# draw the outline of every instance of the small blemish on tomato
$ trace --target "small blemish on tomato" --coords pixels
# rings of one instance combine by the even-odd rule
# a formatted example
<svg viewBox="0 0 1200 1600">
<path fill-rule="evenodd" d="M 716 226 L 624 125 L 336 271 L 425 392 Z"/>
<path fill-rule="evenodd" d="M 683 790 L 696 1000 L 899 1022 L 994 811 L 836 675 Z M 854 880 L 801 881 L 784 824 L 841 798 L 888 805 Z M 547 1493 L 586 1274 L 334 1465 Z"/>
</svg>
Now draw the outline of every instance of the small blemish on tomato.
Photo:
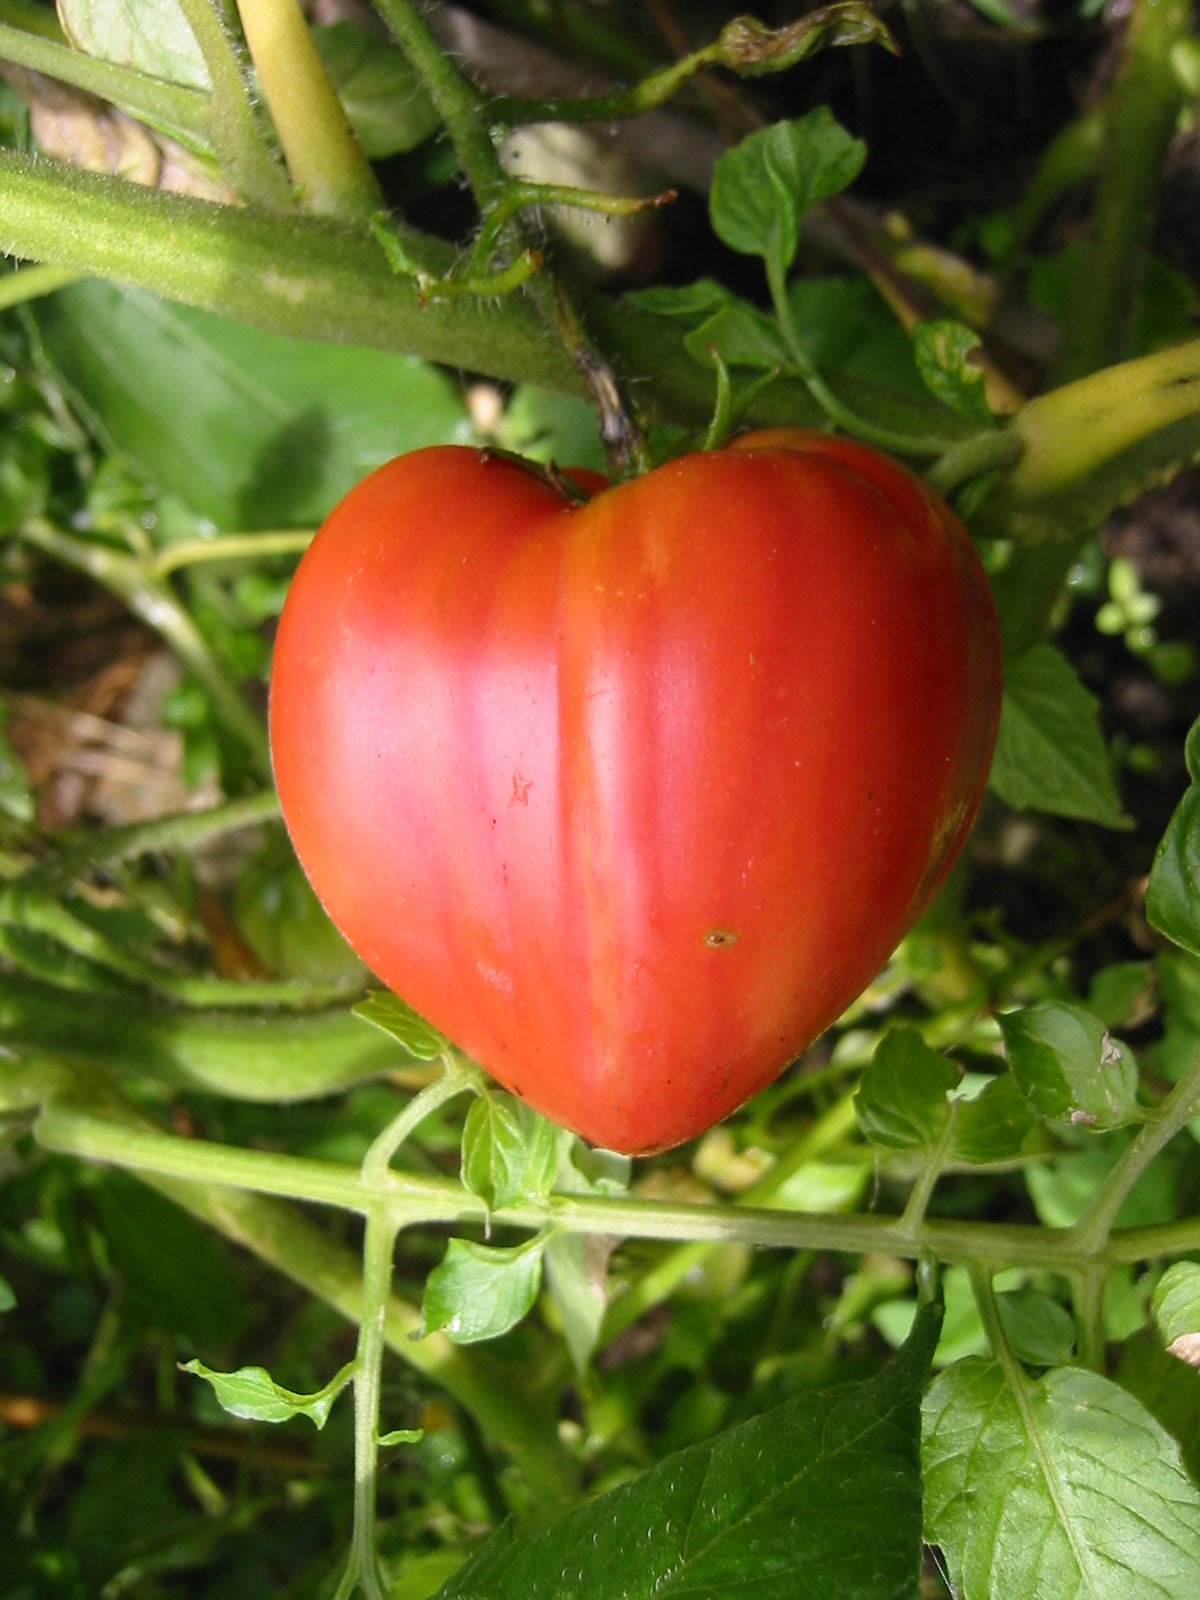
<svg viewBox="0 0 1200 1600">
<path fill-rule="evenodd" d="M 508 804 L 518 804 L 529 806 L 529 793 L 533 785 L 533 781 L 525 779 L 518 769 L 513 771 L 512 780 L 512 793 Z"/>
<path fill-rule="evenodd" d="M 703 942 L 708 948 L 715 949 L 727 948 L 737 942 L 738 936 L 736 931 L 724 928 L 714 928 L 707 931 L 703 936 Z"/>
</svg>

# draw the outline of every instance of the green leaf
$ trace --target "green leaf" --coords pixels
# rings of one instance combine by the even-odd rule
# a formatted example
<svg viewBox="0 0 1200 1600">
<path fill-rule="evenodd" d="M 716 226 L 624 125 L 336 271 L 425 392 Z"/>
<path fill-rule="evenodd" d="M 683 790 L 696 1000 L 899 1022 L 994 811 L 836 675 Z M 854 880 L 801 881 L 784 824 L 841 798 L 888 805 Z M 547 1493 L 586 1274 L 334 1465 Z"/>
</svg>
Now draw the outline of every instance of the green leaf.
<svg viewBox="0 0 1200 1600">
<path fill-rule="evenodd" d="M 1151 1309 L 1160 1335 L 1171 1354 L 1193 1366 L 1200 1367 L 1200 1264 L 1185 1261 L 1176 1263 L 1167 1269 L 1153 1291 Z"/>
<path fill-rule="evenodd" d="M 1200 955 L 1200 720 L 1196 720 L 1189 732 L 1185 748 L 1188 771 L 1192 781 L 1176 808 L 1155 854 L 1145 899 L 1147 919 L 1169 939 L 1194 954 Z"/>
<path fill-rule="evenodd" d="M 983 370 L 969 359 L 982 342 L 973 329 L 949 318 L 918 323 L 913 330 L 913 346 L 917 368 L 929 391 L 947 407 L 969 420 L 986 427 L 993 419 L 987 400 Z"/>
<path fill-rule="evenodd" d="M 4 1278 L 0 1276 L 0 1314 L 13 1309 L 17 1303 L 16 1296 L 9 1283 Z"/>
<path fill-rule="evenodd" d="M 927 1538 L 942 1548 L 953 1592 L 964 1600 L 996 1600 L 1000 1595 L 1058 1600 L 1192 1600 L 1200 1583 L 1200 1494 L 1187 1478 L 1177 1444 L 1132 1396 L 1099 1374 L 1071 1367 L 1058 1368 L 1035 1382 L 994 1362 L 972 1357 L 943 1372 L 933 1383 L 924 1406 L 924 1466 Z"/>
<path fill-rule="evenodd" d="M 996 1075 L 971 1099 L 955 1100 L 955 1121 L 949 1151 L 949 1160 L 977 1165 L 1009 1161 L 1026 1152 L 1038 1123 L 1015 1078 L 1011 1073 Z"/>
<path fill-rule="evenodd" d="M 417 1444 L 425 1437 L 422 1429 L 395 1429 L 387 1432 L 377 1437 L 376 1442 L 378 1446 L 388 1448 L 405 1444 Z"/>
<path fill-rule="evenodd" d="M 854 1099 L 855 1114 L 862 1132 L 872 1143 L 890 1148 L 933 1151 L 952 1114 L 947 1096 L 960 1082 L 961 1072 L 955 1063 L 932 1050 L 914 1028 L 894 1028 L 881 1039 Z"/>
<path fill-rule="evenodd" d="M 458 388 L 445 374 L 414 358 L 339 344 L 290 339 L 93 279 L 62 291 L 40 305 L 36 314 L 48 355 L 107 437 L 154 480 L 224 530 L 316 524 L 365 473 L 400 452 L 459 437 L 467 424 Z M 186 398 L 186 425 L 180 425 L 182 397 Z"/>
<path fill-rule="evenodd" d="M 1004 695 L 996 749 L 989 782 L 996 795 L 1015 810 L 1028 808 L 1117 828 L 1126 826 L 1099 728 L 1096 702 L 1063 656 L 1049 644 L 1036 644 L 1006 662 Z"/>
<path fill-rule="evenodd" d="M 313 39 L 352 128 L 366 155 L 375 160 L 414 149 L 439 127 L 440 118 L 413 68 L 399 47 L 347 20 L 311 28 Z"/>
<path fill-rule="evenodd" d="M 1148 1330 L 1144 1330 L 1124 1343 L 1114 1379 L 1137 1398 L 1179 1444 L 1185 1465 L 1194 1482 L 1200 1482 L 1200 1373 L 1191 1365 L 1169 1354 Z"/>
<path fill-rule="evenodd" d="M 558 1167 L 560 1130 L 510 1094 L 489 1091 L 474 1098 L 464 1122 L 462 1143 L 462 1180 L 466 1187 L 485 1201 L 490 1208 L 499 1209 L 521 1200 L 538 1199 L 551 1192 Z"/>
<path fill-rule="evenodd" d="M 77 48 L 97 58 L 136 68 L 162 80 L 198 89 L 210 88 L 210 79 L 203 55 L 178 0 L 58 0 L 57 13 L 70 42 Z"/>
<path fill-rule="evenodd" d="M 1115 1128 L 1137 1118 L 1137 1065 L 1125 1046 L 1111 1037 L 1101 1022 L 1081 1008 L 1061 1002 L 1043 1002 L 998 1017 L 1009 1068 L 1029 1102 L 1041 1116 L 1060 1125 Z"/>
<path fill-rule="evenodd" d="M 753 1596 L 753 1600 L 915 1600 L 919 1583 L 921 1486 L 917 1469 L 919 1405 L 940 1318 L 929 1305 L 919 1315 L 911 1339 L 883 1372 L 868 1381 L 797 1396 L 771 1411 L 666 1458 L 634 1482 L 611 1490 L 529 1537 L 518 1539 L 505 1523 L 438 1593 L 438 1600 L 532 1600 L 536 1596 L 622 1595 L 622 1600 Z"/>
<path fill-rule="evenodd" d="M 1065 1365 L 1071 1360 L 1075 1341 L 1075 1328 L 1072 1316 L 1061 1304 L 1041 1292 L 1026 1287 L 999 1292 L 996 1296 L 996 1305 L 1008 1342 L 1019 1360 L 1034 1366 L 1053 1367 Z"/>
<path fill-rule="evenodd" d="M 540 1236 L 512 1249 L 496 1248 L 454 1238 L 449 1240 L 445 1256 L 427 1277 L 422 1304 L 421 1335 L 441 1330 L 455 1343 L 466 1344 L 499 1337 L 520 1322 L 534 1305 L 541 1285 L 542 1261 L 545 1239 Z"/>
<path fill-rule="evenodd" d="M 716 236 L 735 251 L 761 256 L 783 278 L 797 253 L 801 217 L 811 205 L 845 189 L 859 173 L 866 157 L 866 145 L 850 136 L 835 120 L 828 107 L 820 106 L 798 121 L 777 123 L 747 137 L 717 160 L 710 195 L 710 216 Z"/>
<path fill-rule="evenodd" d="M 352 1008 L 354 1015 L 392 1037 L 415 1059 L 430 1061 L 435 1060 L 449 1049 L 449 1042 L 399 997 L 389 991 L 374 990 Z"/>
<path fill-rule="evenodd" d="M 233 1416 L 249 1420 L 279 1423 L 300 1415 L 308 1417 L 319 1430 L 324 1428 L 334 1401 L 353 1378 L 354 1363 L 348 1363 L 322 1390 L 307 1395 L 294 1393 L 276 1384 L 267 1371 L 260 1367 L 246 1367 L 230 1373 L 215 1372 L 197 1359 L 181 1365 L 181 1370 L 203 1378 L 211 1384 L 222 1407 Z"/>
</svg>

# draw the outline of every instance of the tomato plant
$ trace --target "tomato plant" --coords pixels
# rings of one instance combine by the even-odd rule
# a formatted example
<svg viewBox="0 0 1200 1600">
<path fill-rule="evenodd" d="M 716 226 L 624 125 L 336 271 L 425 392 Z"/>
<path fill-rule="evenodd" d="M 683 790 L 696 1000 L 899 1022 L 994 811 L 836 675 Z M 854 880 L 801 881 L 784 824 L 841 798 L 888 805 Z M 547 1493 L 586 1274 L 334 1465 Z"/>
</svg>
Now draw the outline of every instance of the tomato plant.
<svg viewBox="0 0 1200 1600">
<path fill-rule="evenodd" d="M 578 505 L 522 465 L 457 446 L 414 452 L 381 468 L 339 503 L 302 561 L 282 615 L 272 671 L 271 732 L 277 790 L 299 857 L 332 918 L 375 972 L 509 1088 L 593 1142 L 630 1153 L 670 1147 L 709 1127 L 773 1078 L 864 988 L 927 902 L 963 841 L 983 791 L 1000 708 L 1000 641 L 986 576 L 949 508 L 901 467 L 867 448 L 812 432 L 779 429 L 675 460 Z"/>
</svg>

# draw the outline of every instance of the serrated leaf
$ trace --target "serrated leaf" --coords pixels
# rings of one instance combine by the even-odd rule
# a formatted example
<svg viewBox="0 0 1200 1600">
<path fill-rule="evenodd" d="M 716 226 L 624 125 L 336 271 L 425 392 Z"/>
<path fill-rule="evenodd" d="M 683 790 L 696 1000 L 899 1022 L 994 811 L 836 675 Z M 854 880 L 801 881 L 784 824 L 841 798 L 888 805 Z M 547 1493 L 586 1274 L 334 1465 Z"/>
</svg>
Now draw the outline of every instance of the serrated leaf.
<svg viewBox="0 0 1200 1600">
<path fill-rule="evenodd" d="M 950 319 L 919 322 L 913 329 L 913 349 L 917 368 L 930 393 L 960 416 L 984 426 L 993 420 L 987 400 L 983 369 L 970 360 L 972 353 L 980 347 L 980 339 L 973 329 Z"/>
<path fill-rule="evenodd" d="M 923 1406 L 926 1538 L 942 1548 L 953 1590 L 963 1600 L 997 1600 L 1002 1595 L 1067 1600 L 1192 1600 L 1200 1583 L 1200 1494 L 1185 1473 L 1177 1444 L 1130 1394 L 1097 1373 L 1069 1367 L 1057 1368 L 1035 1382 L 992 1361 L 970 1357 L 937 1377 Z"/>
<path fill-rule="evenodd" d="M 497 1091 L 478 1095 L 470 1106 L 463 1128 L 461 1174 L 464 1185 L 493 1209 L 499 1209 L 523 1199 L 538 1199 L 551 1192 L 558 1167 L 558 1128 L 511 1095 Z"/>
<path fill-rule="evenodd" d="M 961 1074 L 955 1063 L 933 1051 L 914 1028 L 893 1028 L 882 1038 L 864 1075 L 853 1102 L 861 1132 L 873 1143 L 894 1149 L 922 1149 L 930 1152 L 941 1137 L 952 1112 L 947 1096 L 958 1084 Z"/>
<path fill-rule="evenodd" d="M 1032 809 L 1118 828 L 1126 827 L 1098 723 L 1096 702 L 1063 656 L 1049 644 L 1036 644 L 1007 661 L 999 731 L 989 782 L 995 793 L 1013 809 Z"/>
<path fill-rule="evenodd" d="M 467 1344 L 498 1337 L 520 1322 L 534 1305 L 540 1288 L 545 1240 L 539 1237 L 513 1249 L 496 1248 L 454 1238 L 449 1241 L 444 1259 L 427 1277 L 422 1304 L 421 1335 L 442 1330 L 454 1343 Z"/>
<path fill-rule="evenodd" d="M 1145 1330 L 1125 1342 L 1114 1378 L 1120 1385 L 1135 1396 L 1178 1443 L 1186 1469 L 1194 1482 L 1200 1483 L 1200 1371 L 1170 1355 L 1149 1331 Z"/>
<path fill-rule="evenodd" d="M 974 1098 L 955 1102 L 955 1121 L 950 1143 L 949 1160 L 981 1165 L 1012 1160 L 1024 1152 L 1038 1123 L 1013 1074 L 1004 1073 L 992 1078 Z"/>
<path fill-rule="evenodd" d="M 318 1429 L 323 1429 L 335 1399 L 352 1379 L 354 1363 L 347 1364 L 321 1391 L 306 1395 L 290 1391 L 275 1383 L 268 1372 L 260 1367 L 247 1367 L 228 1373 L 215 1372 L 197 1359 L 181 1365 L 181 1370 L 202 1378 L 210 1383 L 221 1406 L 232 1415 L 249 1420 L 279 1423 L 297 1416 L 307 1416 Z"/>
<path fill-rule="evenodd" d="M 399 997 L 389 991 L 374 990 L 352 1008 L 354 1015 L 387 1034 L 400 1043 L 413 1058 L 421 1060 L 435 1060 L 449 1049 L 449 1042 Z"/>
<path fill-rule="evenodd" d="M 1145 903 L 1148 920 L 1169 939 L 1194 954 L 1200 955 L 1200 723 L 1199 719 L 1190 729 L 1185 748 L 1187 766 L 1192 783 L 1176 807 L 1156 852 L 1146 892 Z"/>
<path fill-rule="evenodd" d="M 884 1371 L 869 1381 L 797 1396 L 777 1408 L 664 1459 L 635 1482 L 611 1490 L 529 1537 L 516 1539 L 510 1523 L 498 1530 L 438 1593 L 437 1600 L 564 1600 L 592 1593 L 639 1600 L 710 1596 L 733 1600 L 916 1600 L 920 1564 L 920 1483 L 917 1468 L 918 1408 L 940 1317 L 929 1305 L 919 1314 L 912 1337 Z"/>
<path fill-rule="evenodd" d="M 739 252 L 761 256 L 781 277 L 787 273 L 797 250 L 801 217 L 811 205 L 845 189 L 860 172 L 867 148 L 838 124 L 827 107 L 821 106 L 797 121 L 776 123 L 748 136 L 717 160 L 710 195 L 710 216 L 714 230 L 723 243 Z"/>
<path fill-rule="evenodd" d="M 350 488 L 375 467 L 400 452 L 456 438 L 466 423 L 459 389 L 447 375 L 415 358 L 352 346 L 286 338 L 158 298 L 145 292 L 89 279 L 40 302 L 36 314 L 46 351 L 66 382 L 114 445 L 159 484 L 223 530 L 315 525 Z M 186 426 L 180 426 L 180 396 L 187 396 Z"/>
<path fill-rule="evenodd" d="M 1151 1308 L 1160 1336 L 1171 1354 L 1195 1367 L 1200 1367 L 1200 1264 L 1185 1261 L 1173 1264 L 1162 1276 L 1152 1293 Z"/>
<path fill-rule="evenodd" d="M 1111 1037 L 1101 1022 L 1081 1008 L 1061 1002 L 1044 1002 L 998 1017 L 1009 1068 L 1032 1107 L 1047 1120 L 1069 1126 L 1087 1126 L 1108 1130 L 1136 1119 L 1137 1066 L 1126 1047 Z"/>
<path fill-rule="evenodd" d="M 197 89 L 210 88 L 210 79 L 203 55 L 178 0 L 57 0 L 58 15 L 68 39 L 77 48 L 97 58 L 136 68 L 158 78 Z"/>
</svg>

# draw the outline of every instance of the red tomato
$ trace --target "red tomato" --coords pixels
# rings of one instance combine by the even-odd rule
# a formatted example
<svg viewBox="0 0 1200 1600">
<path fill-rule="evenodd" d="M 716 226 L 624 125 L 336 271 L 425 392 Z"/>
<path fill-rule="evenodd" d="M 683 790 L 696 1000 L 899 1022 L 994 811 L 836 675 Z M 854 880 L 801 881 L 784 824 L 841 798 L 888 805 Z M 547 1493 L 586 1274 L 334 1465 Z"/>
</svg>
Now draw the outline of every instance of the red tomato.
<svg viewBox="0 0 1200 1600">
<path fill-rule="evenodd" d="M 628 1153 L 664 1149 L 705 1130 L 769 1082 L 866 986 L 928 901 L 962 844 L 984 790 L 1001 697 L 998 631 L 987 581 L 968 539 L 947 506 L 901 466 L 851 441 L 780 429 L 673 461 L 576 506 L 521 464 L 461 447 L 428 448 L 389 462 L 357 486 L 332 513 L 299 566 L 278 629 L 271 697 L 271 737 L 281 807 L 301 862 L 332 919 L 374 972 L 508 1088 L 593 1142 Z"/>
</svg>

